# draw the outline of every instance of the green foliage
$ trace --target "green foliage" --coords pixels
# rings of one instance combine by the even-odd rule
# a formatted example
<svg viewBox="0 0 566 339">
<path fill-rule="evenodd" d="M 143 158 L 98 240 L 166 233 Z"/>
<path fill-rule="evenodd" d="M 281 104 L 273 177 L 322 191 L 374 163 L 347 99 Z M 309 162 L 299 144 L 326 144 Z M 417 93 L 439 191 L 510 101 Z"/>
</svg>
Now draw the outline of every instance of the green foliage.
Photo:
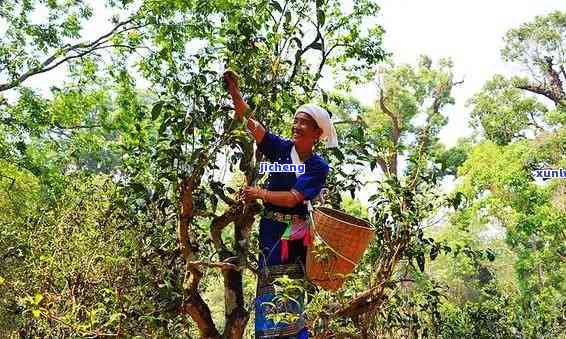
<svg viewBox="0 0 566 339">
<path fill-rule="evenodd" d="M 106 176 L 73 175 L 66 178 L 66 188 L 55 205 L 46 205 L 44 200 L 29 201 L 35 206 L 16 218 L 7 220 L 2 216 L 0 251 L 3 261 L 0 274 L 3 278 L 0 320 L 3 336 L 16 329 L 32 336 L 52 336 L 64 333 L 74 333 L 85 336 L 98 332 L 109 333 L 135 333 L 144 330 L 149 335 L 182 336 L 189 327 L 184 329 L 178 328 L 176 324 L 187 326 L 186 320 L 177 317 L 175 309 L 180 301 L 175 285 L 175 274 L 180 274 L 179 268 L 171 270 L 171 264 L 175 265 L 175 256 L 164 247 L 161 252 L 154 252 L 140 235 L 152 229 L 145 229 L 120 206 L 120 193 L 114 183 Z M 167 240 L 152 232 L 153 240 L 165 245 Z M 15 190 L 13 194 L 18 195 L 26 193 Z M 142 271 L 135 267 L 146 267 Z"/>
<path fill-rule="evenodd" d="M 381 30 L 361 28 L 365 18 L 374 15 L 378 7 L 368 1 L 355 2 L 352 13 L 344 13 L 339 1 L 325 3 L 242 1 L 208 1 L 142 2 L 136 11 L 131 1 L 107 1 L 109 8 L 118 12 L 111 19 L 114 30 L 100 40 L 84 41 L 82 24 L 96 13 L 81 1 L 65 5 L 60 1 L 3 2 L 0 8 L 8 21 L 8 33 L 0 42 L 1 67 L 5 80 L 0 90 L 18 89 L 19 95 L 9 102 L 2 99 L 0 142 L 2 169 L 2 220 L 1 256 L 5 259 L 0 271 L 3 292 L 0 322 L 5 333 L 21 330 L 31 336 L 114 334 L 142 334 L 146 336 L 196 336 L 198 332 L 187 317 L 179 315 L 184 274 L 175 231 L 179 210 L 179 180 L 193 175 L 202 184 L 193 191 L 194 217 L 191 234 L 196 254 L 212 261 L 216 255 L 209 237 L 211 219 L 226 209 L 226 200 L 236 189 L 217 180 L 221 157 L 233 176 L 252 173 L 252 144 L 227 115 L 226 93 L 220 81 L 222 68 L 229 66 L 245 76 L 240 80 L 259 119 L 280 133 L 295 107 L 320 95 L 317 84 L 325 67 L 364 78 L 385 55 L 381 47 Z M 69 66 L 69 81 L 44 97 L 20 84 L 29 77 L 59 67 Z M 46 22 L 37 24 L 30 19 L 46 7 Z M 201 286 L 214 289 L 213 279 L 205 278 Z M 308 53 L 320 53 L 314 68 Z M 151 84 L 148 90 L 140 91 L 139 82 Z M 31 299 L 36 292 L 43 296 L 42 300 Z M 314 29 L 316 37 L 306 34 Z"/>
<path fill-rule="evenodd" d="M 505 46 L 502 50 L 503 60 L 516 63 L 525 66 L 531 66 L 531 75 L 536 79 L 541 80 L 546 76 L 548 69 L 548 64 L 545 58 L 550 58 L 554 65 L 562 66 L 566 64 L 566 57 L 563 52 L 566 39 L 566 12 L 555 11 L 545 16 L 538 16 L 532 21 L 521 25 L 517 28 L 509 30 L 505 36 L 504 41 Z"/>
<path fill-rule="evenodd" d="M 490 324 L 504 322 L 501 326 L 511 330 L 510 334 L 501 332 L 500 336 L 532 336 L 553 337 L 564 331 L 559 310 L 564 309 L 564 267 L 561 253 L 565 239 L 563 232 L 558 225 L 564 225 L 566 213 L 555 198 L 560 194 L 563 184 L 559 181 L 553 180 L 543 185 L 534 182 L 531 170 L 547 167 L 560 167 L 564 160 L 565 151 L 555 143 L 562 139 L 563 127 L 547 131 L 541 126 L 537 126 L 530 109 L 524 110 L 534 99 L 525 97 L 510 83 L 498 76 L 494 81 L 487 84 L 484 90 L 492 91 L 497 83 L 504 84 L 502 92 L 483 92 L 475 96 L 476 108 L 492 106 L 494 110 L 486 109 L 487 114 L 477 117 L 486 132 L 490 130 L 486 125 L 490 121 L 495 126 L 507 126 L 516 131 L 500 134 L 493 128 L 494 134 L 486 136 L 500 145 L 488 141 L 475 146 L 468 158 L 459 169 L 458 175 L 464 179 L 459 189 L 469 202 L 466 213 L 454 221 L 462 225 L 476 225 L 476 231 L 497 226 L 506 242 L 498 245 L 500 252 L 511 252 L 514 256 L 505 264 L 513 266 L 513 276 L 500 264 L 497 270 L 507 284 L 513 284 L 513 289 L 509 292 L 502 283 L 496 288 L 501 298 L 479 305 L 466 303 L 463 316 L 478 325 L 487 320 L 481 327 L 469 328 L 465 337 L 478 336 L 488 337 Z M 513 133 L 522 132 L 534 122 L 537 132 L 522 140 L 515 140 Z M 505 116 L 528 120 L 514 126 Z M 538 103 L 539 118 L 547 108 Z M 505 309 L 504 314 L 489 310 Z"/>
<path fill-rule="evenodd" d="M 458 168 L 462 165 L 467 158 L 471 150 L 472 146 L 471 140 L 459 139 L 457 145 L 452 148 L 446 150 L 441 144 L 435 151 L 435 155 L 441 165 L 440 170 L 441 173 L 445 173 L 447 175 L 452 175 L 456 176 Z"/>
<path fill-rule="evenodd" d="M 82 1 L 2 1 L 0 15 L 9 24 L 0 42 L 1 91 L 13 90 L 10 100 L 0 99 L 0 337 L 19 336 L 37 337 L 96 336 L 194 337 L 201 335 L 194 320 L 182 312 L 187 293 L 183 286 L 187 272 L 178 244 L 179 192 L 187 177 L 194 179 L 189 236 L 195 261 L 220 261 L 240 246 L 233 231 L 220 234 L 226 248 L 217 248 L 210 235 L 212 221 L 231 207 L 239 185 L 262 182 L 253 163 L 254 147 L 243 127 L 232 120 L 220 74 L 228 67 L 240 74 L 241 88 L 257 119 L 275 133 L 289 135 L 290 118 L 298 104 L 316 100 L 333 111 L 342 147 L 316 150 L 332 163 L 328 204 L 372 221 L 378 235 L 342 289 L 332 294 L 287 278 L 279 279 L 275 306 L 296 300 L 305 290 L 308 296 L 306 314 L 311 330 L 322 335 L 382 337 L 557 337 L 564 332 L 563 310 L 565 306 L 564 183 L 553 179 L 541 185 L 532 181 L 531 171 L 542 166 L 564 167 L 564 108 L 557 99 L 550 108 L 521 92 L 564 64 L 562 49 L 564 15 L 558 11 L 508 32 L 503 53 L 506 60 L 535 67 L 530 77 L 494 77 L 471 101 L 475 126 L 484 130 L 487 141 L 461 140 L 455 148 L 447 149 L 438 142 L 438 132 L 448 122 L 444 110 L 455 102 L 451 93 L 455 85 L 452 62 L 422 56 L 415 65 L 389 63 L 376 67 L 388 55 L 382 48 L 383 28 L 366 25 L 380 8 L 372 1 L 356 0 L 348 13 L 340 1 L 107 1 L 107 11 L 117 14 L 110 20 L 115 30 L 97 45 L 83 39 L 82 25 L 96 14 Z M 203 267 L 199 289 L 219 331 L 226 322 L 230 290 L 224 284 L 225 272 Z M 47 95 L 22 86 L 23 81 L 56 65 L 68 66 L 69 76 L 60 88 L 52 87 Z M 378 308 L 353 318 L 333 317 L 333 313 L 368 289 L 382 287 Z M 365 107 L 346 93 L 353 86 L 370 80 L 378 74 L 381 99 L 375 107 Z M 385 174 L 365 206 L 354 200 L 358 191 L 366 185 L 361 174 L 369 168 Z M 243 293 L 242 312 L 252 311 L 256 277 L 246 272 L 238 283 Z M 244 255 L 251 273 L 256 267 L 257 230 L 252 231 Z M 458 189 L 444 196 L 438 186 L 445 175 L 458 175 Z M 328 93 L 318 86 L 324 74 L 332 74 L 337 87 Z M 449 213 L 445 228 L 434 227 L 444 212 Z M 317 255 L 333 255 L 331 249 L 320 246 Z M 284 313 L 278 320 L 289 321 L 293 315 Z M 560 99 L 559 88 L 547 87 Z M 251 337 L 253 317 L 245 334 Z"/>
<path fill-rule="evenodd" d="M 473 105 L 473 109 L 471 115 L 472 125 L 483 130 L 486 138 L 500 145 L 505 145 L 517 139 L 526 137 L 525 133 L 530 129 L 543 129 L 544 120 L 544 116 L 547 111 L 545 106 L 534 98 L 525 96 L 521 90 L 513 86 L 513 81 L 508 80 L 500 75 L 496 75 L 484 85 L 483 89 L 478 93 L 469 101 L 469 105 Z"/>
</svg>

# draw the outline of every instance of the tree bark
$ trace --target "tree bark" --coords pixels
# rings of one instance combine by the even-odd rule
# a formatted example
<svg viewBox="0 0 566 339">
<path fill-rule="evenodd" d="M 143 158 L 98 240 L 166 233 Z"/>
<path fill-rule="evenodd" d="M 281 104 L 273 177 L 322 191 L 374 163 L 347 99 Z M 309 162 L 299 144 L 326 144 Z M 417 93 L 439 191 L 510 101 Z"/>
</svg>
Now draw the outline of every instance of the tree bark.
<svg viewBox="0 0 566 339">
<path fill-rule="evenodd" d="M 196 323 L 198 327 L 200 332 L 201 338 L 212 339 L 217 339 L 221 338 L 220 334 L 214 325 L 210 311 L 210 310 L 205 302 L 202 298 L 199 293 L 190 293 L 185 299 L 182 306 L 181 313 L 184 314 L 189 314 Z"/>
<path fill-rule="evenodd" d="M 520 89 L 526 90 L 532 92 L 534 92 L 533 93 L 542 95 L 553 101 L 556 105 L 563 104 L 564 101 L 566 101 L 566 96 L 563 96 L 556 92 L 542 86 L 531 84 L 527 84 L 525 85 L 521 85 L 517 87 Z"/>
<path fill-rule="evenodd" d="M 224 283 L 225 289 L 225 327 L 223 337 L 227 339 L 237 339 L 242 338 L 250 315 L 249 311 L 244 308 L 243 275 L 244 270 L 247 265 L 247 257 L 251 228 L 255 220 L 255 215 L 261 211 L 260 203 L 254 202 L 245 205 L 244 212 L 235 222 L 234 235 L 235 242 L 233 247 L 236 254 L 237 265 L 243 269 L 239 270 L 223 270 Z"/>
<path fill-rule="evenodd" d="M 198 290 L 198 285 L 202 277 L 202 273 L 198 269 L 197 265 L 190 263 L 196 259 L 196 255 L 193 251 L 190 236 L 190 226 L 194 215 L 193 204 L 193 191 L 200 183 L 208 157 L 204 152 L 200 152 L 193 174 L 182 179 L 179 187 L 180 199 L 180 212 L 177 230 L 179 242 L 179 247 L 182 255 L 186 263 L 186 271 L 183 286 L 186 292 L 181 309 L 182 314 L 189 314 L 196 323 L 199 329 L 202 338 L 220 338 L 220 334 L 214 324 L 209 307 L 202 298 Z"/>
<path fill-rule="evenodd" d="M 398 262 L 405 248 L 408 243 L 409 239 L 404 239 L 397 244 L 395 252 L 393 254 L 385 264 L 380 266 L 377 276 L 377 280 L 379 284 L 364 292 L 359 295 L 350 302 L 334 313 L 333 317 L 355 317 L 379 308 L 387 299 L 386 295 L 384 294 L 385 284 L 391 275 L 393 269 Z M 388 256 L 388 254 L 384 254 L 384 256 Z"/>
<path fill-rule="evenodd" d="M 386 99 L 383 92 L 383 89 L 380 88 L 379 104 L 382 111 L 391 119 L 393 131 L 392 132 L 391 139 L 393 146 L 390 153 L 388 158 L 389 162 L 388 167 L 390 175 L 397 176 L 398 146 L 401 132 L 400 129 L 401 128 L 399 119 L 399 115 L 393 112 L 386 106 L 385 101 Z"/>
</svg>

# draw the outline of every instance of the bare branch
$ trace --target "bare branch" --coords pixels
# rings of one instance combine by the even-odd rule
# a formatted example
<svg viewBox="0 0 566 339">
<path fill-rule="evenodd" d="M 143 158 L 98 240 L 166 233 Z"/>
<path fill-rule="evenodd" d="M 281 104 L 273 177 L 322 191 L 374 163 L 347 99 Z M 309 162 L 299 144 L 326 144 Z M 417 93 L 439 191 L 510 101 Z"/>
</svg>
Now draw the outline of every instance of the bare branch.
<svg viewBox="0 0 566 339">
<path fill-rule="evenodd" d="M 409 180 L 411 180 L 410 188 L 413 190 L 417 183 L 417 179 L 419 178 L 419 174 L 421 167 L 421 160 L 423 157 L 429 142 L 429 136 L 431 124 L 431 118 L 430 120 L 431 114 L 427 118 L 427 122 L 425 127 L 421 131 L 417 154 L 418 154 L 418 160 L 415 169 L 411 175 Z"/>
<path fill-rule="evenodd" d="M 452 82 L 452 87 L 454 87 L 460 85 L 464 83 L 464 79 L 462 79 L 462 80 L 454 82 Z"/>
<path fill-rule="evenodd" d="M 360 120 L 356 119 L 351 119 L 353 120 L 343 120 L 336 122 L 332 123 L 335 125 L 344 124 L 359 124 L 361 123 Z"/>
<path fill-rule="evenodd" d="M 383 172 L 385 174 L 390 176 L 391 174 L 391 172 L 385 160 L 381 156 L 377 155 L 376 156 L 376 160 L 378 164 Z"/>
<path fill-rule="evenodd" d="M 333 317 L 352 317 L 369 311 L 376 307 L 379 307 L 386 299 L 384 292 L 385 283 L 391 275 L 392 270 L 399 260 L 402 253 L 410 239 L 405 239 L 395 245 L 393 255 L 389 257 L 387 261 L 382 263 L 379 268 L 377 273 L 379 284 L 370 288 L 357 296 L 333 314 Z"/>
<path fill-rule="evenodd" d="M 531 125 L 536 128 L 536 129 L 540 131 L 544 131 L 544 128 L 538 124 L 534 116 L 532 111 L 529 111 L 529 114 L 531 122 L 529 125 Z"/>
<path fill-rule="evenodd" d="M 216 185 L 210 185 L 212 191 L 223 201 L 228 205 L 232 205 L 236 204 L 236 201 L 233 199 L 227 196 L 222 188 Z"/>
<path fill-rule="evenodd" d="M 338 47 L 347 47 L 350 45 L 346 44 L 337 43 L 335 44 L 329 48 L 325 56 L 326 56 L 326 57 L 330 55 L 333 50 Z"/>
<path fill-rule="evenodd" d="M 188 262 L 194 260 L 194 254 L 191 249 L 191 243 L 189 235 L 189 227 L 193 217 L 193 201 L 192 194 L 194 187 L 191 177 L 186 177 L 182 179 L 179 189 L 180 191 L 180 208 L 179 223 L 177 229 L 180 249 L 184 259 Z"/>
<path fill-rule="evenodd" d="M 101 125 L 83 125 L 67 126 L 63 126 L 56 122 L 55 127 L 66 130 L 75 129 L 88 129 L 99 128 L 103 126 Z"/>
<path fill-rule="evenodd" d="M 392 122 L 393 126 L 393 131 L 392 140 L 395 146 L 399 143 L 398 142 L 400 135 L 400 128 L 399 119 L 397 115 L 395 114 L 386 106 L 385 101 L 386 99 L 384 95 L 383 90 L 384 89 L 380 88 L 380 96 L 379 101 L 380 107 L 385 114 L 389 116 Z"/>
<path fill-rule="evenodd" d="M 287 82 L 287 87 L 288 85 L 289 87 L 292 82 L 298 71 L 298 67 L 300 66 L 300 62 L 303 54 L 305 53 L 315 45 L 322 37 L 320 31 L 317 26 L 317 35 L 312 42 L 303 49 L 299 50 L 301 51 L 295 55 L 295 62 L 293 66 L 293 69 L 288 81 Z"/>
<path fill-rule="evenodd" d="M 285 15 L 286 10 L 287 12 L 288 0 L 286 0 L 284 5 L 282 9 L 281 15 L 277 23 L 275 31 L 276 33 L 279 29 L 279 27 Z"/>
<path fill-rule="evenodd" d="M 226 247 L 221 238 L 222 231 L 226 226 L 235 221 L 238 217 L 243 207 L 239 204 L 233 204 L 224 214 L 213 219 L 211 225 L 210 235 L 214 245 L 217 251 L 221 251 L 227 248 Z"/>
</svg>

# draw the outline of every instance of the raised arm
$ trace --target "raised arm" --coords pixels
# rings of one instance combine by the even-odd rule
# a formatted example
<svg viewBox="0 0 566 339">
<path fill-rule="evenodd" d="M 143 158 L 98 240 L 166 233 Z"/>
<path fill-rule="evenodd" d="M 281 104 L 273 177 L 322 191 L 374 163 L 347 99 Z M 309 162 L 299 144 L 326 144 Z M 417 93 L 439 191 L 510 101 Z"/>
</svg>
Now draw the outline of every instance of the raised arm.
<svg viewBox="0 0 566 339">
<path fill-rule="evenodd" d="M 226 71 L 224 74 L 224 80 L 227 86 L 229 92 L 233 101 L 236 113 L 235 117 L 238 121 L 242 121 L 245 117 L 245 113 L 249 110 L 249 106 L 242 97 L 239 87 L 238 78 L 234 72 L 230 71 Z M 261 142 L 266 132 L 265 128 L 258 122 L 254 119 L 250 118 L 247 118 L 247 126 L 257 143 Z"/>
</svg>

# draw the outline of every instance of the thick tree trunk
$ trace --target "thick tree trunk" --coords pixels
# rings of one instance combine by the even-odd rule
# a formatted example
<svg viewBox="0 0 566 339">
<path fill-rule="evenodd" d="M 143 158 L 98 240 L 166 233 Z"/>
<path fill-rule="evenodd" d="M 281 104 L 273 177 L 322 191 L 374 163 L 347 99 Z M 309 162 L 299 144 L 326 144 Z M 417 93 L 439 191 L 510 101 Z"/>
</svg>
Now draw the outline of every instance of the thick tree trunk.
<svg viewBox="0 0 566 339">
<path fill-rule="evenodd" d="M 242 270 L 238 271 L 234 270 L 223 270 L 225 293 L 225 317 L 226 325 L 224 331 L 223 338 L 230 339 L 238 339 L 242 338 L 249 318 L 249 312 L 244 308 L 243 279 Z"/>
<path fill-rule="evenodd" d="M 199 329 L 202 338 L 221 338 L 220 334 L 214 324 L 209 307 L 202 298 L 198 290 L 198 285 L 202 276 L 202 274 L 195 265 L 190 263 L 196 259 L 191 242 L 190 235 L 190 226 L 194 215 L 192 194 L 194 189 L 199 185 L 206 158 L 205 154 L 201 153 L 197 170 L 190 177 L 186 177 L 181 181 L 179 189 L 180 199 L 180 212 L 177 230 L 180 250 L 186 263 L 186 274 L 184 280 L 183 286 L 185 290 L 185 295 L 181 309 L 182 314 L 189 314 L 196 323 Z"/>
<path fill-rule="evenodd" d="M 249 238 L 252 226 L 255 220 L 254 216 L 261 211 L 261 206 L 256 202 L 244 206 L 243 213 L 235 222 L 235 238 L 234 247 L 236 254 L 234 258 L 241 270 L 223 270 L 225 293 L 225 322 L 226 324 L 223 337 L 227 339 L 237 339 L 242 338 L 249 319 L 250 314 L 245 308 L 243 288 L 243 272 L 247 265 L 247 255 L 249 244 Z M 222 256 L 229 255 L 226 251 Z M 229 259 L 224 256 L 223 261 Z"/>
<path fill-rule="evenodd" d="M 222 337 L 214 325 L 210 311 L 207 305 L 198 292 L 189 292 L 189 294 L 184 301 L 181 312 L 184 314 L 189 314 L 196 323 L 200 332 L 201 338 L 212 339 L 218 339 Z"/>
</svg>

